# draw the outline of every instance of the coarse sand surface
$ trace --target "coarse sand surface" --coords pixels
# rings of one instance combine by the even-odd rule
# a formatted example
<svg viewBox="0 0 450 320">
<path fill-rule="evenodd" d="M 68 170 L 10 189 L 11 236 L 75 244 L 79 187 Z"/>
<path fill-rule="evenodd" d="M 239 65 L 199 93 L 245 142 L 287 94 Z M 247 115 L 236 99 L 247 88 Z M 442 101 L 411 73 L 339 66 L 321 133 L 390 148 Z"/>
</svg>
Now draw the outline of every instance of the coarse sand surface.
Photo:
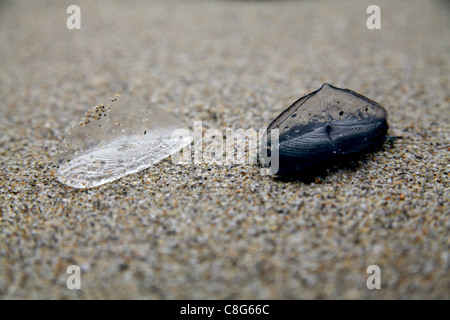
<svg viewBox="0 0 450 320">
<path fill-rule="evenodd" d="M 444 299 L 450 299 L 449 143 L 450 121 L 450 3 L 446 1 L 376 1 L 381 11 L 381 29 L 369 30 L 366 25 L 370 1 L 71 1 L 81 8 L 81 29 L 67 29 L 67 1 L 0 1 L 0 299 Z M 382 104 L 388 112 L 389 138 L 382 149 L 343 166 L 334 167 L 311 181 L 278 178 L 261 174 L 261 167 L 251 163 L 199 163 L 177 164 L 168 158 L 150 168 L 96 188 L 76 190 L 58 182 L 54 177 L 61 143 L 70 127 L 79 121 L 87 108 L 106 102 L 116 93 L 133 96 L 167 111 L 193 130 L 195 121 L 201 121 L 203 130 L 263 129 L 289 105 L 303 95 L 319 88 L 325 82 L 358 92 Z M 81 290 L 69 290 L 66 285 L 69 265 L 79 265 L 81 272 Z M 369 265 L 380 266 L 381 290 L 366 287 Z"/>
</svg>

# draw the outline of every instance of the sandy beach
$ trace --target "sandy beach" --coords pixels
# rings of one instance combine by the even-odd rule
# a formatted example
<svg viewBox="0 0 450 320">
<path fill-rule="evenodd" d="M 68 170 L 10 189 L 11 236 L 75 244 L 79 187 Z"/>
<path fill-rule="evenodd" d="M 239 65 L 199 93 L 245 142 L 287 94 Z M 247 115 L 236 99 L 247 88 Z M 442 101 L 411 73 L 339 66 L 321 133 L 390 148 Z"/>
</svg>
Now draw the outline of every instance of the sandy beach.
<svg viewBox="0 0 450 320">
<path fill-rule="evenodd" d="M 75 1 L 71 3 L 58 1 L 0 1 L 0 299 L 450 299 L 450 176 L 450 4 L 446 1 L 376 1 L 381 10 L 381 29 L 368 30 L 366 22 L 370 15 L 366 11 L 373 1 Z M 262 175 L 260 167 L 254 164 L 174 163 L 170 157 L 147 169 L 93 189 L 74 189 L 59 182 L 55 177 L 61 143 L 71 127 L 78 122 L 86 110 L 118 94 L 136 97 L 167 112 L 194 131 L 194 121 L 201 121 L 204 129 L 263 129 L 296 99 L 319 88 L 325 82 L 361 93 L 384 106 L 388 113 L 389 139 L 382 149 L 308 182 Z M 81 8 L 81 29 L 67 29 L 69 3 Z M 81 267 L 81 289 L 70 290 L 67 285 L 69 265 Z M 377 265 L 381 271 L 381 289 L 367 288 L 368 266 Z"/>
</svg>

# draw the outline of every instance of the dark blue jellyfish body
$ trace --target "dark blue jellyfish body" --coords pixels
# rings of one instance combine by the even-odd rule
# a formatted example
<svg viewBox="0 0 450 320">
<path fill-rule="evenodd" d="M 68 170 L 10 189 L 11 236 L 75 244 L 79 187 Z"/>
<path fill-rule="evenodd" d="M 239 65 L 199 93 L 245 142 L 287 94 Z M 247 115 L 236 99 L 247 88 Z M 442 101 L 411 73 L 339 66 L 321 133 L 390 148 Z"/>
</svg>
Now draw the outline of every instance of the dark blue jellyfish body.
<svg viewBox="0 0 450 320">
<path fill-rule="evenodd" d="M 279 163 L 278 175 L 292 175 L 313 174 L 342 159 L 349 158 L 348 156 L 357 155 L 380 147 L 384 142 L 388 127 L 386 110 L 379 104 L 349 89 L 341 89 L 325 83 L 321 88 L 299 99 L 277 117 L 267 128 L 267 136 L 269 140 L 269 149 L 274 147 L 270 139 L 272 129 L 278 129 L 279 139 L 278 145 Z"/>
</svg>

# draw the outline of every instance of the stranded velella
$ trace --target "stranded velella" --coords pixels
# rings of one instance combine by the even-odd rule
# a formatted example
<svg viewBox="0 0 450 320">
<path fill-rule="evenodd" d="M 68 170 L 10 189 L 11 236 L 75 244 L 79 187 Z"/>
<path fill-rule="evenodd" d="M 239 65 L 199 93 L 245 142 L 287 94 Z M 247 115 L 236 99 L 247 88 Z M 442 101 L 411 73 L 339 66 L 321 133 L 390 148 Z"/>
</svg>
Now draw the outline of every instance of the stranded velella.
<svg viewBox="0 0 450 320">
<path fill-rule="evenodd" d="M 77 188 L 92 188 L 113 181 L 127 175 L 147 168 L 181 149 L 192 142 L 192 138 L 189 130 L 176 121 L 173 115 L 135 99 L 116 95 L 109 104 L 99 105 L 87 111 L 81 122 L 72 128 L 62 144 L 62 156 L 59 160 L 59 165 L 56 171 L 56 176 L 59 181 L 69 186 Z"/>
<path fill-rule="evenodd" d="M 388 128 L 386 111 L 381 105 L 360 94 L 348 89 L 341 89 L 326 83 L 317 90 L 300 98 L 278 116 L 267 128 L 268 146 L 269 152 L 274 146 L 270 139 L 272 130 L 278 129 L 279 138 L 278 142 L 279 162 L 277 175 L 311 175 L 344 158 L 372 150 L 382 145 Z"/>
</svg>

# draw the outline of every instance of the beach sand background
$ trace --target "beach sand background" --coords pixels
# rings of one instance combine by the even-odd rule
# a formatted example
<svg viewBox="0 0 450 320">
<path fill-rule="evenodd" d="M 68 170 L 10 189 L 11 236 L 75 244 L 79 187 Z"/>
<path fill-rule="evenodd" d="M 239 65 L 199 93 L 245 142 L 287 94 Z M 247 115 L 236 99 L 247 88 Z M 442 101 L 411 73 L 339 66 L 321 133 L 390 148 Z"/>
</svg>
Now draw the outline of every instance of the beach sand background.
<svg viewBox="0 0 450 320">
<path fill-rule="evenodd" d="M 0 197 L 0 297 L 6 299 L 434 299 L 450 299 L 449 215 L 450 31 L 450 4 L 446 1 L 376 1 L 381 10 L 381 30 L 369 30 L 366 26 L 368 1 L 0 1 L 0 154 L 1 172 Z M 203 128 L 264 129 L 282 111 L 301 96 L 319 88 L 324 82 L 356 91 L 382 104 L 388 112 L 390 142 L 380 151 L 310 182 L 288 181 L 262 175 L 259 167 L 251 164 L 220 165 L 207 163 L 176 165 L 169 158 L 148 169 L 97 188 L 77 191 L 55 180 L 59 146 L 70 127 L 79 121 L 86 109 L 109 100 L 115 93 L 135 96 L 173 114 L 192 129 L 194 121 L 202 121 Z M 81 30 L 68 30 L 66 7 L 76 3 L 81 9 Z M 366 285 L 368 265 L 378 265 L 381 270 L 381 290 L 369 290 Z M 68 265 L 81 267 L 81 290 L 69 290 L 66 286 Z"/>
</svg>

